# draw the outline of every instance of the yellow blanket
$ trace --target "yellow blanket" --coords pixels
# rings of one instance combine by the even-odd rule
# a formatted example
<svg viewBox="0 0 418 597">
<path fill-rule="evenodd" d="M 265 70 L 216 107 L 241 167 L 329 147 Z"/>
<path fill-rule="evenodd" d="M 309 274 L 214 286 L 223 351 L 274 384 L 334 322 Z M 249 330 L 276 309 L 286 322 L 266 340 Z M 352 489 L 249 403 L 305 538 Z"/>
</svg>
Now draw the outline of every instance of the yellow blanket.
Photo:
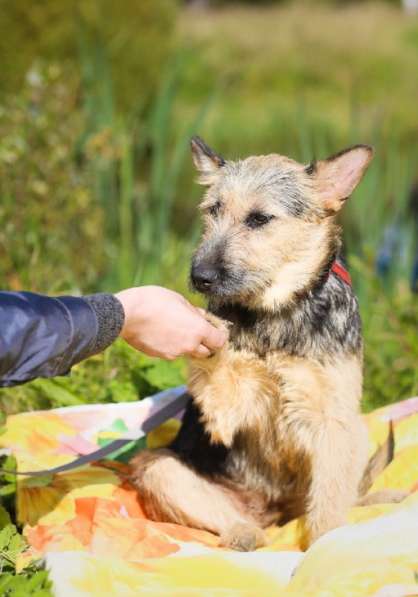
<svg viewBox="0 0 418 597">
<path fill-rule="evenodd" d="M 376 596 L 387 597 L 418 595 L 418 432 L 418 397 L 378 410 L 366 417 L 371 437 L 370 453 L 387 438 L 389 420 L 393 420 L 395 439 L 395 459 L 374 483 L 371 491 L 388 488 L 409 490 L 412 494 L 400 504 L 373 506 L 352 509 L 350 524 L 327 534 L 305 553 L 299 550 L 299 522 L 294 521 L 281 528 L 269 528 L 270 545 L 252 553 L 237 553 L 219 548 L 217 536 L 172 524 L 156 523 L 146 520 L 136 493 L 125 480 L 126 465 L 122 462 L 107 463 L 106 468 L 98 464 L 55 476 L 20 480 L 18 486 L 18 514 L 31 549 L 23 558 L 46 556 L 57 597 L 114 596 L 127 597 L 141 595 L 180 597 L 266 597 L 274 595 L 324 597 Z M 11 449 L 17 459 L 19 470 L 44 469 L 73 460 L 75 454 L 87 452 L 126 431 L 130 422 L 143 420 L 145 406 L 140 403 L 89 406 L 21 414 L 9 418 L 6 433 L 0 436 L 0 446 Z M 164 445 L 172 438 L 179 425 L 178 420 L 170 420 L 147 437 L 148 446 Z"/>
</svg>

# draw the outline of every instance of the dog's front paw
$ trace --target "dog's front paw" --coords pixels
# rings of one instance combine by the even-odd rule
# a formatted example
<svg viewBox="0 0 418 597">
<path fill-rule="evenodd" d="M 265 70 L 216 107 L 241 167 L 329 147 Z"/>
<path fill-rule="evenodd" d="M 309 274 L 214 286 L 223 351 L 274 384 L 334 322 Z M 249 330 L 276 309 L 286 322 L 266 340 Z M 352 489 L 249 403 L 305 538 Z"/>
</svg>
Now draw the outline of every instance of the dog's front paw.
<svg viewBox="0 0 418 597">
<path fill-rule="evenodd" d="M 220 546 L 229 548 L 238 551 L 246 552 L 253 551 L 259 547 L 266 545 L 266 540 L 264 532 L 258 527 L 249 523 L 236 523 L 221 536 L 220 541 Z"/>
<path fill-rule="evenodd" d="M 228 332 L 232 324 L 230 321 L 221 318 L 208 311 L 204 311 L 203 314 L 205 319 L 215 327 L 224 331 Z"/>
</svg>

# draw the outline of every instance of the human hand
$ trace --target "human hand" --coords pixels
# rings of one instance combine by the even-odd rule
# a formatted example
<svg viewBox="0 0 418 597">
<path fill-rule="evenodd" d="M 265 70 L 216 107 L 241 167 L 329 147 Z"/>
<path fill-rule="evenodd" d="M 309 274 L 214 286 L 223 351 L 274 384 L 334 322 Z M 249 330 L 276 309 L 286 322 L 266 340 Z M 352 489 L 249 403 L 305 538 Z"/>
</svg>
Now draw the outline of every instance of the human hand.
<svg viewBox="0 0 418 597">
<path fill-rule="evenodd" d="M 122 305 L 125 313 L 125 321 L 120 335 L 127 343 L 150 356 L 160 357 L 169 360 L 185 355 L 201 358 L 209 356 L 222 347 L 227 339 L 227 332 L 215 327 L 205 319 L 203 310 L 193 306 L 181 295 L 168 289 L 157 286 L 144 286 L 123 290 L 115 295 Z"/>
</svg>

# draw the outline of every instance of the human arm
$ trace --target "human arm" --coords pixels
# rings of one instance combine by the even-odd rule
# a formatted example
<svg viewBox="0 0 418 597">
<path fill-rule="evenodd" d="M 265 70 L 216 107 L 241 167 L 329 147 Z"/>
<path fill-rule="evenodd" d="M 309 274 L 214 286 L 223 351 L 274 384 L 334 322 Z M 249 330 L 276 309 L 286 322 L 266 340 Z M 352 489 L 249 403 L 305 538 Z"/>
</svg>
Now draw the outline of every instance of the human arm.
<svg viewBox="0 0 418 597">
<path fill-rule="evenodd" d="M 0 386 L 11 386 L 27 382 L 37 377 L 51 377 L 67 374 L 73 365 L 103 350 L 113 342 L 119 335 L 135 348 L 149 355 L 171 360 L 182 355 L 205 357 L 218 349 L 226 339 L 226 332 L 218 330 L 207 322 L 200 310 L 194 307 L 179 294 L 161 287 L 146 286 L 122 291 L 116 295 L 98 294 L 81 297 L 51 297 L 25 292 L 0 292 Z"/>
<path fill-rule="evenodd" d="M 28 292 L 0 292 L 0 386 L 11 386 L 26 382 L 37 377 L 51 377 L 67 374 L 73 365 L 107 347 L 120 334 L 124 321 L 124 313 L 122 305 L 113 295 L 101 294 L 79 297 L 64 296 L 55 298 Z"/>
</svg>

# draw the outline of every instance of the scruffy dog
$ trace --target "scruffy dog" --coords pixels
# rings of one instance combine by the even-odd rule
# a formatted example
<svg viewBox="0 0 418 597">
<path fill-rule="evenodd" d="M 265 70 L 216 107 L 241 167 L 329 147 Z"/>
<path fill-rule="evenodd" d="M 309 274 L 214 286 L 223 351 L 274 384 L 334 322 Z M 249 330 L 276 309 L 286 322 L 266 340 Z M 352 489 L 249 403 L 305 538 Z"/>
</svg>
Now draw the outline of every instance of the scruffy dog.
<svg viewBox="0 0 418 597">
<path fill-rule="evenodd" d="M 262 527 L 304 514 L 308 545 L 328 530 L 345 523 L 348 509 L 356 503 L 363 484 L 368 452 L 367 434 L 359 412 L 362 384 L 362 339 L 358 305 L 340 257 L 340 230 L 334 219 L 361 179 L 372 157 L 372 148 L 361 144 L 306 166 L 277 154 L 226 162 L 197 137 L 192 140 L 192 153 L 202 184 L 209 186 L 201 206 L 204 222 L 204 237 L 194 256 L 191 272 L 192 285 L 209 298 L 209 310 L 218 326 L 229 322 L 229 343 L 213 357 L 192 361 L 188 388 L 193 398 L 186 412 L 181 429 L 170 449 L 141 452 L 132 462 L 132 481 L 139 491 L 149 518 L 183 524 L 220 534 L 222 545 L 242 550 L 251 550 L 264 543 Z"/>
</svg>

